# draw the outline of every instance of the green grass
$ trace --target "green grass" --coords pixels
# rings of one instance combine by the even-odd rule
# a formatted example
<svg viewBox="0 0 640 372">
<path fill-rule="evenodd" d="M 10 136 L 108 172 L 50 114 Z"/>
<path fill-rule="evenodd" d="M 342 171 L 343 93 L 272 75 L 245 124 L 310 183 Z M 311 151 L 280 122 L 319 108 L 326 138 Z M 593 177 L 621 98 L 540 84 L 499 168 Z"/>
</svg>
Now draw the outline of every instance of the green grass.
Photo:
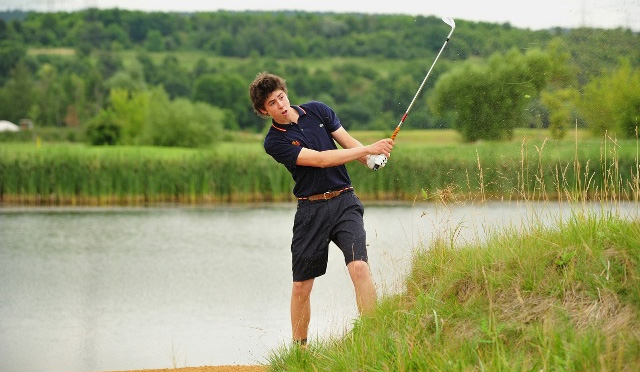
<svg viewBox="0 0 640 372">
<path fill-rule="evenodd" d="M 640 364 L 640 221 L 636 212 L 632 219 L 602 209 L 601 214 L 581 209 L 582 202 L 594 197 L 604 206 L 616 205 L 624 191 L 623 183 L 629 185 L 627 198 L 638 202 L 638 143 L 630 141 L 578 139 L 573 144 L 526 138 L 520 143 L 481 143 L 465 146 L 448 143 L 425 146 L 415 143 L 398 146 L 407 152 L 394 150 L 394 158 L 408 169 L 426 162 L 422 172 L 429 173 L 429 167 L 452 170 L 449 175 L 458 182 L 436 192 L 424 191 L 422 196 L 447 206 L 459 202 L 461 174 L 469 174 L 473 166 L 463 160 L 476 159 L 476 177 L 466 183 L 470 194 L 476 192 L 479 198 L 468 198 L 485 202 L 493 191 L 497 198 L 515 194 L 519 200 L 549 200 L 552 193 L 572 209 L 571 218 L 547 224 L 532 216 L 528 226 L 487 233 L 488 240 L 459 244 L 455 228 L 416 248 L 403 293 L 383 298 L 374 313 L 356 320 L 352 329 L 342 336 L 312 341 L 306 350 L 292 345 L 273 350 L 268 359 L 270 371 L 635 371 Z M 450 173 L 430 173 L 431 179 Z M 621 169 L 629 169 L 630 173 L 624 175 Z"/>
<path fill-rule="evenodd" d="M 209 66 L 221 67 L 226 66 L 236 71 L 254 71 L 257 65 L 264 65 L 264 58 L 257 58 L 222 57 L 205 50 L 193 51 L 180 50 L 176 51 L 152 52 L 140 48 L 136 49 L 115 50 L 110 52 L 121 59 L 125 67 L 130 67 L 140 53 L 147 54 L 156 65 L 161 65 L 167 56 L 176 57 L 183 68 L 191 72 L 200 60 L 206 61 Z M 287 64 L 306 68 L 311 73 L 318 71 L 335 71 L 335 67 L 348 64 L 360 67 L 364 69 L 377 71 L 382 78 L 388 78 L 394 71 L 411 69 L 417 63 L 424 64 L 424 58 L 397 60 L 378 58 L 354 57 L 325 57 L 321 58 L 309 57 L 297 57 L 293 56 L 289 58 L 285 57 L 277 59 L 281 62 L 285 60 Z M 66 58 L 74 58 L 76 51 L 72 48 L 28 48 L 27 54 L 34 56 L 42 55 Z M 99 55 L 94 52 L 94 56 Z"/>
<path fill-rule="evenodd" d="M 158 65 L 162 63 L 167 56 L 176 57 L 182 66 L 188 70 L 192 70 L 200 60 L 205 60 L 211 66 L 234 65 L 243 65 L 250 66 L 255 65 L 256 61 L 251 58 L 221 57 L 213 54 L 207 51 L 181 51 L 151 52 L 133 49 L 113 51 L 114 54 L 122 58 L 124 65 L 128 66 L 137 58 L 138 54 L 142 52 L 148 55 L 154 63 Z M 305 58 L 295 57 L 295 63 L 299 64 L 308 68 L 311 73 L 317 70 L 332 70 L 336 66 L 344 65 L 346 63 L 354 64 L 368 68 L 372 68 L 372 63 L 375 64 L 373 68 L 383 72 L 381 76 L 386 76 L 392 71 L 403 68 L 414 62 L 409 60 L 403 61 L 357 57 L 338 57 L 316 58 Z M 76 54 L 74 48 L 29 48 L 27 52 L 31 56 L 46 55 L 71 58 Z"/>
<path fill-rule="evenodd" d="M 83 145 L 45 142 L 40 146 L 35 143 L 3 143 L 0 147 L 0 201 L 13 203 L 42 204 L 136 204 L 171 201 L 188 203 L 292 201 L 293 181 L 285 168 L 275 163 L 262 149 L 262 136 L 248 133 L 236 133 L 229 136 L 234 142 L 223 142 L 214 148 L 199 149 L 139 147 L 94 147 Z M 614 199 L 637 200 L 640 187 L 638 180 L 638 142 L 633 140 L 588 139 L 549 141 L 524 132 L 520 141 L 500 142 L 459 143 L 454 131 L 405 131 L 403 140 L 399 139 L 387 166 L 378 172 L 373 172 L 356 162 L 347 165 L 358 195 L 366 201 L 427 199 L 468 200 L 609 200 Z M 354 132 L 364 143 L 383 137 L 384 133 Z"/>
<path fill-rule="evenodd" d="M 72 48 L 64 48 L 29 48 L 26 54 L 33 56 L 44 55 L 65 56 L 69 57 L 75 55 L 75 50 Z"/>
<path fill-rule="evenodd" d="M 382 76 L 385 77 L 392 71 L 398 70 L 410 65 L 412 61 L 401 61 L 355 57 L 338 57 L 316 58 L 292 57 L 289 61 L 298 65 L 306 67 L 312 73 L 318 70 L 331 71 L 336 67 L 349 63 L 369 69 L 374 69 L 382 72 Z M 145 52 L 155 64 L 161 64 L 166 57 L 170 55 L 179 59 L 181 65 L 188 70 L 192 70 L 200 59 L 206 60 L 209 66 L 220 66 L 227 65 L 240 66 L 245 65 L 249 67 L 256 65 L 256 60 L 252 58 L 226 57 L 220 57 L 206 51 L 170 51 L 166 52 Z M 129 64 L 136 59 L 140 51 L 134 50 L 124 50 L 116 52 L 122 58 L 125 65 Z"/>
<path fill-rule="evenodd" d="M 640 222 L 609 215 L 599 216 L 577 213 L 569 220 L 545 229 L 540 223 L 520 231 L 506 230 L 485 242 L 453 247 L 450 237 L 444 237 L 416 250 L 411 273 L 406 280 L 406 289 L 403 293 L 383 299 L 373 315 L 357 320 L 352 330 L 342 337 L 328 340 L 314 340 L 306 350 L 295 347 L 283 347 L 269 356 L 270 371 L 583 371 L 633 371 L 640 365 Z"/>
<path fill-rule="evenodd" d="M 402 129 L 396 138 L 397 145 L 410 144 L 428 144 L 434 146 L 443 145 L 462 144 L 462 139 L 460 135 L 457 131 L 450 129 L 432 129 L 428 130 Z M 523 140 L 532 141 L 542 141 L 552 137 L 549 130 L 519 128 L 514 131 L 514 135 L 510 143 L 516 143 L 520 144 Z M 353 131 L 349 131 L 351 135 L 358 139 L 364 144 L 370 143 L 382 138 L 390 136 L 395 128 L 389 128 L 388 131 L 377 130 Z M 576 138 L 580 141 L 591 140 L 592 136 L 588 131 L 581 129 L 568 135 L 564 142 L 574 142 Z"/>
</svg>

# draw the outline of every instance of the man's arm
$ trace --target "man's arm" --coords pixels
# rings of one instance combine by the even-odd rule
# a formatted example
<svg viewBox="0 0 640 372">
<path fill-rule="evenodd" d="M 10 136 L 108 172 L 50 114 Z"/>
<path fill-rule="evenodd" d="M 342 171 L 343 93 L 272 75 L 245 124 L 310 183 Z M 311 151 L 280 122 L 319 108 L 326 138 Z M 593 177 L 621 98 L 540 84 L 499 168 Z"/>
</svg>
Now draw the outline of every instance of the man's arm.
<svg viewBox="0 0 640 372">
<path fill-rule="evenodd" d="M 345 149 L 359 147 L 363 146 L 359 141 L 354 138 L 342 127 L 341 127 L 332 133 L 333 137 L 340 146 Z M 367 154 L 357 159 L 360 162 L 365 165 L 367 164 Z"/>
<path fill-rule="evenodd" d="M 393 141 L 388 138 L 379 141 L 368 146 L 364 146 L 348 134 L 344 128 L 340 128 L 332 133 L 333 137 L 343 148 L 334 150 L 319 151 L 303 148 L 297 158 L 296 164 L 302 166 L 308 166 L 324 168 L 342 165 L 354 160 L 359 160 L 364 159 L 364 163 L 366 164 L 367 155 L 373 155 L 384 154 L 388 157 L 393 147 Z"/>
</svg>

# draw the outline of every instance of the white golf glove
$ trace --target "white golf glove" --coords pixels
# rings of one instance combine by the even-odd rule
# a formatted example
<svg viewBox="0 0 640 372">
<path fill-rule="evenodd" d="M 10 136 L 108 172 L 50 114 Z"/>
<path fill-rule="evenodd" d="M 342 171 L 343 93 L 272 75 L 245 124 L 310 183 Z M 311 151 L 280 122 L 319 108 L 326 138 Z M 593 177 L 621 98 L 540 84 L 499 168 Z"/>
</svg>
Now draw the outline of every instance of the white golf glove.
<svg viewBox="0 0 640 372">
<path fill-rule="evenodd" d="M 385 166 L 387 162 L 387 158 L 384 154 L 380 154 L 378 155 L 369 155 L 368 159 L 367 160 L 367 166 L 371 169 L 375 171 Z"/>
</svg>

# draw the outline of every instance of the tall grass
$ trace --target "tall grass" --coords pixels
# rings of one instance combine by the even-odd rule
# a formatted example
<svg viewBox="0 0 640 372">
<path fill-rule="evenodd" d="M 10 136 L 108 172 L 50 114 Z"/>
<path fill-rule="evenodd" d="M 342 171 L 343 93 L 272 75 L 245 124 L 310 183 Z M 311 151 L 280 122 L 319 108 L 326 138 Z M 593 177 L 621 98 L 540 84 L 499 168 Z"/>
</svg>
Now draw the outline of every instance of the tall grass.
<svg viewBox="0 0 640 372">
<path fill-rule="evenodd" d="M 45 204 L 137 204 L 165 202 L 199 203 L 291 201 L 293 182 L 288 172 L 266 154 L 257 140 L 221 144 L 217 149 L 165 149 L 146 147 L 89 147 L 82 145 L 66 145 L 44 144 L 39 149 L 36 145 L 5 143 L 0 146 L 0 200 L 6 203 Z M 413 140 L 399 141 L 386 167 L 375 173 L 355 161 L 347 165 L 358 196 L 367 201 L 384 200 L 413 200 L 424 197 L 436 200 L 443 197 L 455 200 L 542 200 L 609 199 L 632 200 L 638 196 L 638 141 L 628 140 L 620 141 L 609 137 L 599 140 L 553 141 L 523 138 L 523 142 L 460 144 L 450 137 L 452 132 L 439 132 L 438 136 L 409 131 L 406 135 Z"/>
<path fill-rule="evenodd" d="M 270 357 L 270 369 L 274 371 L 527 371 L 537 370 L 552 371 L 635 371 L 640 363 L 640 222 L 607 217 L 576 215 L 569 221 L 552 228 L 534 227 L 521 231 L 506 231 L 483 244 L 452 248 L 446 239 L 435 241 L 429 248 L 416 253 L 404 293 L 384 299 L 372 316 L 360 318 L 343 338 L 312 342 L 306 351 L 294 346 L 274 351 Z"/>
<path fill-rule="evenodd" d="M 44 146 L 40 149 L 11 146 L 6 146 L 18 151 L 2 151 L 0 166 L 1 187 L 0 192 L 3 201 L 33 204 L 135 204 L 165 202 L 194 203 L 211 202 L 242 202 L 279 200 L 286 199 L 290 193 L 283 192 L 290 186 L 290 176 L 281 172 L 268 172 L 275 167 L 260 151 L 246 151 L 255 145 L 239 144 L 224 151 L 180 149 L 167 149 L 136 147 L 92 148 L 81 146 Z"/>
<path fill-rule="evenodd" d="M 472 200 L 562 200 L 589 199 L 596 200 L 613 198 L 630 200 L 638 196 L 637 141 L 612 139 L 557 142 L 545 140 L 528 141 L 525 137 L 521 143 L 480 143 L 472 145 L 448 145 L 426 146 L 418 144 L 400 144 L 396 146 L 386 167 L 377 172 L 371 172 L 364 168 L 350 164 L 350 171 L 358 192 L 363 198 L 373 200 L 385 199 L 413 200 L 427 194 L 436 201 L 445 192 L 450 198 Z"/>
<path fill-rule="evenodd" d="M 499 171 L 487 168 L 483 149 L 476 148 L 476 176 L 465 171 L 463 176 L 478 183 L 467 182 L 474 203 L 487 201 L 494 185 L 501 184 L 521 203 L 552 198 L 552 193 L 573 211 L 567 221 L 558 217 L 549 224 L 533 216 L 529 225 L 490 233 L 486 240 L 460 244 L 457 240 L 457 227 L 416 248 L 404 292 L 383 298 L 374 314 L 359 318 L 345 336 L 316 340 L 305 349 L 293 345 L 274 350 L 268 358 L 271 371 L 636 371 L 640 365 L 640 222 L 638 215 L 626 216 L 618 214 L 616 208 L 605 208 L 625 200 L 638 201 L 638 148 L 607 137 L 600 142 L 599 157 L 583 157 L 579 146 L 553 149 L 546 140 L 529 147 L 523 140 L 518 157 L 511 157 Z M 425 191 L 422 196 L 434 199 L 445 209 L 460 201 L 450 189 L 438 189 L 432 193 Z M 603 206 L 599 215 L 584 207 L 585 202 L 595 200 Z M 632 163 L 621 159 L 620 154 L 635 153 Z M 566 155 L 573 149 L 573 157 Z"/>
</svg>

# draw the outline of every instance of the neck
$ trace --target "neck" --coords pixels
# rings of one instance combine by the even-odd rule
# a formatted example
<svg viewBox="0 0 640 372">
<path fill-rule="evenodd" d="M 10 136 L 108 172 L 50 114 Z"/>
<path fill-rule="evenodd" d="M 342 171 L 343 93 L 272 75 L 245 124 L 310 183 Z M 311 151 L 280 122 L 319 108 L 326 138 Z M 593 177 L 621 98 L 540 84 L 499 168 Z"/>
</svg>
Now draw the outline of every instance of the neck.
<svg viewBox="0 0 640 372">
<path fill-rule="evenodd" d="M 290 113 L 288 116 L 290 120 L 290 123 L 287 124 L 297 123 L 298 120 L 300 115 L 299 114 L 297 110 L 297 109 L 292 106 L 290 106 Z"/>
</svg>

